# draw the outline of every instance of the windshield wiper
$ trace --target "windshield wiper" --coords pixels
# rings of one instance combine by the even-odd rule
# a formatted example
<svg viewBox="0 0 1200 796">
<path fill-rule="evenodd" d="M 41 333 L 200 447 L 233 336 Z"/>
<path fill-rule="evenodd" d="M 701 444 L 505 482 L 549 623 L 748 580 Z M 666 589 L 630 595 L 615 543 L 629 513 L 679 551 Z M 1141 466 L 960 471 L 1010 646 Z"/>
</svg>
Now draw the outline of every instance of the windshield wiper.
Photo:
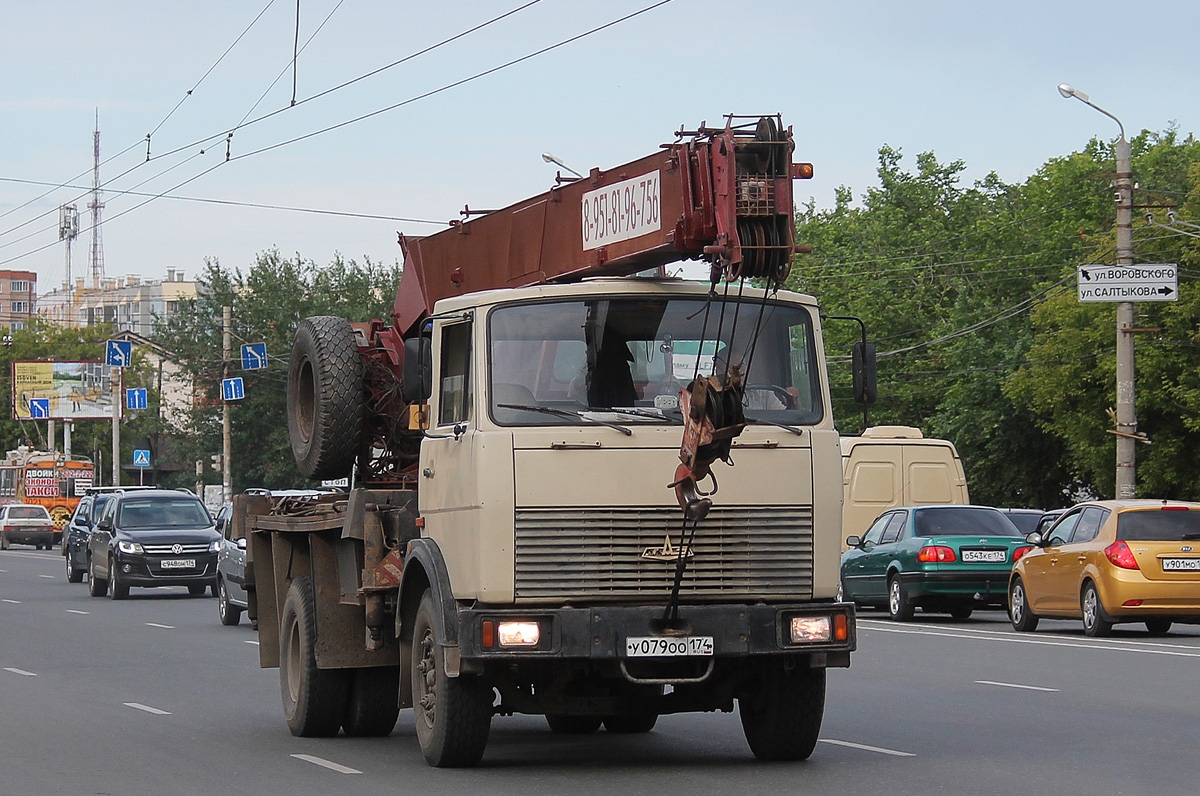
<svg viewBox="0 0 1200 796">
<path fill-rule="evenodd" d="M 619 431 L 628 436 L 632 436 L 632 431 L 623 426 L 583 415 L 579 412 L 538 405 L 512 404 L 497 404 L 497 408 L 505 408 L 528 411 L 533 411 L 605 426 Z"/>
<path fill-rule="evenodd" d="M 638 409 L 625 409 L 613 407 L 614 408 L 595 409 L 589 411 L 607 412 L 655 420 L 665 421 L 673 423 L 682 423 L 682 415 L 678 409 L 674 410 L 674 415 L 669 415 L 665 412 L 661 413 L 656 413 Z"/>
<path fill-rule="evenodd" d="M 771 426 L 786 430 L 796 435 L 802 435 L 803 431 L 797 427 L 764 419 L 747 417 L 746 422 L 750 424 L 759 424 Z"/>
</svg>

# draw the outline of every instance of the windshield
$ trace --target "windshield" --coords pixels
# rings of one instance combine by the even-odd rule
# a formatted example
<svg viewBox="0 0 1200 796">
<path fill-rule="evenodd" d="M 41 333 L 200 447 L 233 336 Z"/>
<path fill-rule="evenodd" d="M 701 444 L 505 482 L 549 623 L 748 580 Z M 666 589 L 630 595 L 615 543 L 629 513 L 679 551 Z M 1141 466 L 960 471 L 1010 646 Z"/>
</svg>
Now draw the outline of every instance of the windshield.
<svg viewBox="0 0 1200 796">
<path fill-rule="evenodd" d="M 1200 540 L 1200 511 L 1168 509 L 1148 510 L 1119 512 L 1117 520 L 1117 539 L 1131 541 L 1159 541 L 1176 542 L 1188 540 Z"/>
<path fill-rule="evenodd" d="M 146 529 L 198 529 L 210 527 L 211 522 L 207 513 L 201 502 L 195 499 L 161 499 L 140 499 L 124 501 L 119 507 L 117 522 L 118 527 L 129 530 Z"/>
<path fill-rule="evenodd" d="M 706 334 L 704 299 L 629 298 L 529 303 L 499 308 L 491 313 L 489 323 L 491 416 L 500 425 L 565 424 L 580 422 L 580 413 L 601 415 L 624 425 L 678 419 L 678 394 L 696 375 L 707 376 L 733 363 L 749 369 L 745 399 L 747 419 L 808 426 L 823 419 L 818 367 L 810 316 L 803 308 L 771 302 L 729 302 L 721 319 L 721 304 L 711 304 Z M 749 355 L 757 327 L 757 344 Z"/>
<path fill-rule="evenodd" d="M 984 508 L 954 507 L 940 507 L 917 510 L 915 518 L 915 535 L 921 537 L 956 536 L 1006 536 L 1015 537 L 1020 535 L 1016 527 L 997 510 Z"/>
</svg>

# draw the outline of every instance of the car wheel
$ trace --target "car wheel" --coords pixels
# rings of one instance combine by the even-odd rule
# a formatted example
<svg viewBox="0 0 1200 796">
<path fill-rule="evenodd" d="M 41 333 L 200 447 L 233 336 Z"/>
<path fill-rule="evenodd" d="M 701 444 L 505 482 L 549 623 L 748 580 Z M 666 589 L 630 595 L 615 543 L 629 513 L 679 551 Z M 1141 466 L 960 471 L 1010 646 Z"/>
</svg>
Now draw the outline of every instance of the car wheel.
<svg viewBox="0 0 1200 796">
<path fill-rule="evenodd" d="M 10 542 L 6 535 L 0 534 L 0 550 L 6 550 L 10 549 Z"/>
<path fill-rule="evenodd" d="M 764 664 L 764 672 L 738 699 L 739 712 L 745 736 L 753 754 L 760 760 L 794 761 L 807 759 L 815 747 L 823 718 L 826 688 L 826 670 L 822 668 L 787 667 L 784 663 Z"/>
<path fill-rule="evenodd" d="M 232 605 L 229 601 L 227 590 L 223 579 L 219 579 L 216 585 L 218 600 L 218 611 L 221 623 L 227 627 L 239 624 L 242 608 Z"/>
<path fill-rule="evenodd" d="M 83 581 L 84 570 L 76 569 L 72 564 L 69 554 L 65 559 L 66 563 L 66 576 L 69 583 L 79 583 Z"/>
<path fill-rule="evenodd" d="M 1145 624 L 1149 633 L 1153 635 L 1166 635 L 1172 626 L 1172 620 L 1164 618 L 1154 618 L 1146 620 Z"/>
<path fill-rule="evenodd" d="M 337 734 L 345 715 L 348 689 L 348 678 L 346 669 L 318 669 L 315 652 L 317 632 L 316 601 L 310 579 L 305 576 L 293 580 L 289 587 L 280 617 L 279 672 L 285 718 L 292 734 L 299 737 L 329 737 Z"/>
<path fill-rule="evenodd" d="M 116 563 L 110 559 L 109 564 L 109 571 L 110 575 L 109 586 L 111 599 L 116 600 L 122 600 L 127 598 L 129 593 L 129 585 L 120 579 Z"/>
<path fill-rule="evenodd" d="M 594 733 L 599 729 L 604 719 L 598 716 L 563 714 L 546 714 L 545 719 L 552 732 L 560 734 L 570 734 L 577 735 Z"/>
<path fill-rule="evenodd" d="M 844 583 L 840 578 L 836 595 L 836 601 L 840 603 L 845 601 L 845 590 Z"/>
<path fill-rule="evenodd" d="M 93 597 L 103 597 L 107 594 L 108 588 L 108 581 L 97 577 L 95 571 L 94 562 L 89 561 L 89 594 Z"/>
<path fill-rule="evenodd" d="M 1102 637 L 1110 634 L 1114 623 L 1107 615 L 1101 603 L 1094 583 L 1088 581 L 1084 586 L 1081 595 L 1081 609 L 1085 634 L 1090 637 Z"/>
<path fill-rule="evenodd" d="M 914 614 L 915 608 L 909 599 L 898 575 L 893 575 L 889 580 L 888 590 L 889 598 L 887 606 L 890 618 L 896 621 L 910 621 Z"/>
<path fill-rule="evenodd" d="M 1040 618 L 1030 610 L 1027 596 L 1022 578 L 1016 577 L 1011 585 L 1009 595 L 1009 615 L 1013 628 L 1020 632 L 1030 632 L 1035 631 Z"/>
<path fill-rule="evenodd" d="M 970 618 L 973 613 L 973 607 L 969 606 L 956 606 L 950 609 L 950 614 L 952 618 L 962 620 Z"/>
<path fill-rule="evenodd" d="M 424 758 L 433 767 L 464 767 L 477 765 L 484 752 L 490 731 L 492 712 L 493 691 L 480 676 L 465 674 L 452 678 L 446 674 L 442 641 L 435 616 L 432 593 L 427 589 L 421 599 L 413 625 L 411 682 L 415 730 Z"/>
</svg>

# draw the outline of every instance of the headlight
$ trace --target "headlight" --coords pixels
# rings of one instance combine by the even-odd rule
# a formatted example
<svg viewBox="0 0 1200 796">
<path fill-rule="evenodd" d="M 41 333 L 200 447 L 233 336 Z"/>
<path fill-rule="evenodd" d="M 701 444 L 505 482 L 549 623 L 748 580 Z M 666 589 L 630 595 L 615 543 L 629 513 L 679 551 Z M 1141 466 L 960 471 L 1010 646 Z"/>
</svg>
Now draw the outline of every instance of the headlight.
<svg viewBox="0 0 1200 796">
<path fill-rule="evenodd" d="M 209 552 L 219 552 L 220 548 L 220 540 L 214 540 L 209 547 Z"/>
<path fill-rule="evenodd" d="M 118 543 L 118 548 L 120 552 L 128 554 L 143 554 L 144 552 L 143 548 L 138 542 L 120 541 Z"/>
<path fill-rule="evenodd" d="M 831 638 L 831 621 L 829 616 L 797 616 L 791 618 L 790 625 L 791 643 L 820 642 L 828 642 Z"/>
</svg>

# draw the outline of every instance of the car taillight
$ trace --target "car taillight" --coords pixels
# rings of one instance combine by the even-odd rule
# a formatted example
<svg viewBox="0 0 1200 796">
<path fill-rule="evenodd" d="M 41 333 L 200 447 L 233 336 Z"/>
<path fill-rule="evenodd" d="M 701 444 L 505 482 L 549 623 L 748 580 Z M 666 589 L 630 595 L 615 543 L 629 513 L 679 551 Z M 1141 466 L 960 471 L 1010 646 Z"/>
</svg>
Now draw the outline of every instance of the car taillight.
<svg viewBox="0 0 1200 796">
<path fill-rule="evenodd" d="M 1033 549 L 1033 546 L 1022 546 L 1015 549 L 1013 553 L 1013 559 L 1014 563 L 1020 559 L 1024 555 Z"/>
<path fill-rule="evenodd" d="M 946 546 L 936 545 L 934 546 L 925 546 L 919 552 L 917 557 L 919 562 L 953 562 L 958 559 L 953 549 Z"/>
<path fill-rule="evenodd" d="M 1116 566 L 1125 569 L 1137 570 L 1140 569 L 1136 559 L 1125 541 L 1118 541 L 1111 544 L 1104 549 L 1104 552 L 1109 561 Z"/>
</svg>

